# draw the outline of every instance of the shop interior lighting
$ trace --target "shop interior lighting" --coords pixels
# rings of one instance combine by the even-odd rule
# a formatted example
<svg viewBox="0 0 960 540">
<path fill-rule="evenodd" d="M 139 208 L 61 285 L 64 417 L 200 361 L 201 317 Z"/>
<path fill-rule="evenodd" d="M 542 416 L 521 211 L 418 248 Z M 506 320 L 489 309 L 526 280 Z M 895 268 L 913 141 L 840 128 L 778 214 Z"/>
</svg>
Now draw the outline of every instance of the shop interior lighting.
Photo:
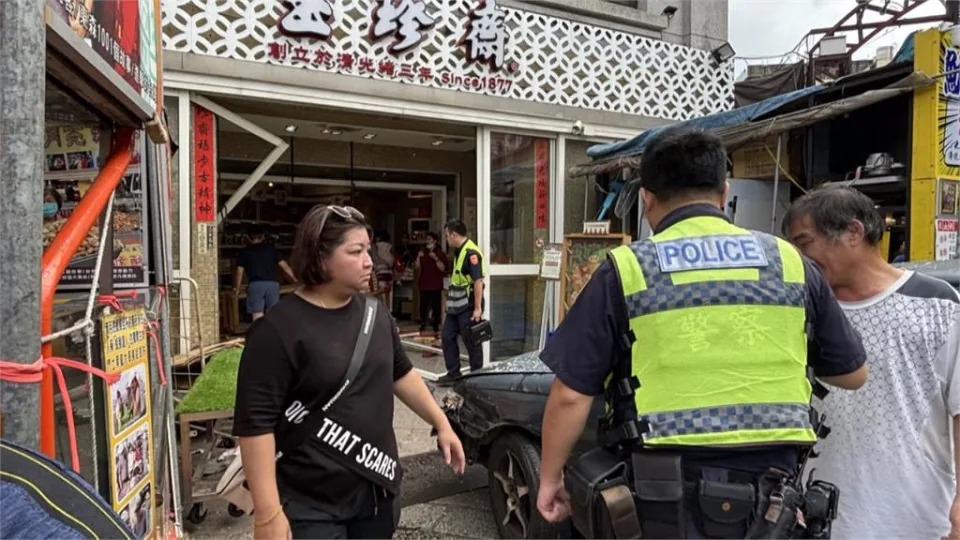
<svg viewBox="0 0 960 540">
<path fill-rule="evenodd" d="M 370 133 L 368 133 L 363 135 L 363 139 L 368 140 L 373 140 L 375 137 L 376 139 L 376 134 Z"/>
<path fill-rule="evenodd" d="M 731 45 L 727 42 L 725 42 L 717 48 L 712 51 L 712 55 L 718 64 L 722 64 L 735 56 L 735 52 Z"/>
<path fill-rule="evenodd" d="M 331 129 L 327 127 L 326 127 L 322 129 L 322 133 L 325 134 L 329 134 L 331 133 Z"/>
<path fill-rule="evenodd" d="M 434 146 L 440 146 L 444 144 L 444 141 L 439 139 L 431 142 L 431 145 Z"/>
<path fill-rule="evenodd" d="M 335 136 L 338 136 L 342 134 L 343 132 L 339 130 L 331 130 L 329 133 Z"/>
<path fill-rule="evenodd" d="M 292 124 L 288 125 L 284 128 L 287 133 L 293 133 L 297 130 L 297 126 Z"/>
</svg>

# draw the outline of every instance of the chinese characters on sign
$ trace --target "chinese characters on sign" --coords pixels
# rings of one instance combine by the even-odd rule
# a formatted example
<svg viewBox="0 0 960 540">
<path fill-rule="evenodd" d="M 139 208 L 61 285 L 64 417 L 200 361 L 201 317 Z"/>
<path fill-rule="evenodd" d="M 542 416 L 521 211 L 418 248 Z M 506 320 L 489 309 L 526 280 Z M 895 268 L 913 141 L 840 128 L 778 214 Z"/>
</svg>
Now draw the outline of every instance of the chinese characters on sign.
<svg viewBox="0 0 960 540">
<path fill-rule="evenodd" d="M 137 92 L 152 104 L 156 104 L 157 98 L 156 63 L 157 55 L 155 50 L 145 50 L 146 46 L 156 49 L 157 43 L 152 2 L 119 1 L 46 0 L 47 6 L 69 24 L 71 28 Z M 141 24 L 141 18 L 148 24 Z"/>
<path fill-rule="evenodd" d="M 213 222 L 215 218 L 216 201 L 214 196 L 215 190 L 214 117 L 213 113 L 199 106 L 194 106 L 194 189 L 195 221 L 200 222 Z"/>
<path fill-rule="evenodd" d="M 546 229 L 549 225 L 549 141 L 542 139 L 536 139 L 535 144 L 535 227 L 537 229 Z"/>
<path fill-rule="evenodd" d="M 391 54 L 399 54 L 410 50 L 422 41 L 426 36 L 425 31 L 430 29 L 436 21 L 426 13 L 426 6 L 423 0 L 376 0 L 377 6 L 373 12 L 370 28 L 371 40 L 378 41 L 388 36 L 393 35 L 393 41 L 387 49 Z"/>
<path fill-rule="evenodd" d="M 466 31 L 458 43 L 466 46 L 466 55 L 469 62 L 476 62 L 487 63 L 491 69 L 496 71 L 502 68 L 505 58 L 506 34 L 504 22 L 506 15 L 504 11 L 497 9 L 495 0 L 480 0 L 480 6 L 469 13 L 469 20 Z"/>
<path fill-rule="evenodd" d="M 312 45 L 303 42 L 283 40 L 269 43 L 269 57 L 274 60 L 304 67 L 318 67 L 344 74 L 377 76 L 401 82 L 432 82 L 459 89 L 505 93 L 510 90 L 513 81 L 504 77 L 459 75 L 445 70 L 435 73 L 432 68 L 394 58 L 381 58 L 345 52 L 333 53 L 328 42 L 336 24 L 331 0 L 292 0 L 285 3 L 288 10 L 277 22 L 280 33 L 289 37 L 308 37 L 320 39 L 320 43 Z M 391 55 L 399 56 L 414 50 L 427 36 L 436 23 L 435 17 L 427 12 L 427 5 L 424 0 L 372 0 L 374 7 L 370 13 L 368 39 L 374 42 L 390 39 L 387 50 Z M 471 11 L 457 45 L 464 48 L 467 64 L 478 63 L 486 65 L 493 71 L 498 71 L 505 65 L 507 40 L 506 13 L 496 7 L 495 0 L 480 0 L 476 8 Z M 519 64 L 514 62 L 509 65 L 508 73 L 516 73 Z"/>
<path fill-rule="evenodd" d="M 145 331 L 146 315 L 143 308 L 103 316 L 101 320 L 101 336 L 105 372 L 119 374 L 119 378 L 106 389 L 110 483 L 109 493 L 113 508 L 134 532 L 137 538 L 144 538 L 153 529 L 152 466 L 151 394 L 147 336 Z"/>
<path fill-rule="evenodd" d="M 960 50 L 952 47 L 947 47 L 944 53 L 942 62 L 945 75 L 941 91 L 941 110 L 940 131 L 942 161 L 943 165 L 949 167 L 960 167 L 960 71 Z"/>
<path fill-rule="evenodd" d="M 958 231 L 960 231 L 960 222 L 956 219 L 936 219 L 935 258 L 936 261 L 958 259 Z"/>
</svg>

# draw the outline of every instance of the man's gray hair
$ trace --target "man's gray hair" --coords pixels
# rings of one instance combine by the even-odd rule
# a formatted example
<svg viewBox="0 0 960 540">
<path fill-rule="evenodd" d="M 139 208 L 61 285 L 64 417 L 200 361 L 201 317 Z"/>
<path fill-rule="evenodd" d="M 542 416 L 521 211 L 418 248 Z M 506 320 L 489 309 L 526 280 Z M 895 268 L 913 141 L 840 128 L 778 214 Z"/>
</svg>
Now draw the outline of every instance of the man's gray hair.
<svg viewBox="0 0 960 540">
<path fill-rule="evenodd" d="M 836 185 L 826 185 L 808 193 L 795 201 L 784 217 L 782 228 L 785 235 L 789 233 L 790 226 L 793 222 L 809 216 L 819 232 L 835 240 L 840 238 L 848 229 L 854 220 L 860 221 L 864 227 L 864 240 L 872 246 L 878 245 L 882 238 L 885 227 L 884 219 L 871 199 L 861 192 L 851 187 Z"/>
</svg>

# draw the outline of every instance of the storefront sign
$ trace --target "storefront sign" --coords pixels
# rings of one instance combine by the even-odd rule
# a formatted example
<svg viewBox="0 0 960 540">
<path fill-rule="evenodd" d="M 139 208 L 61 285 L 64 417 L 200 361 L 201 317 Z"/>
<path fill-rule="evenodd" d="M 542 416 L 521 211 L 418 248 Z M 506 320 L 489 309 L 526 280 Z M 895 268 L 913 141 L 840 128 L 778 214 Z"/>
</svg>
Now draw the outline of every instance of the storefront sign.
<svg viewBox="0 0 960 540">
<path fill-rule="evenodd" d="M 163 3 L 164 48 L 176 52 L 309 70 L 526 101 L 674 120 L 684 120 L 726 110 L 732 105 L 733 65 L 715 66 L 710 52 L 596 24 L 525 10 L 523 2 L 507 4 L 493 0 L 221 0 L 177 0 Z"/>
<path fill-rule="evenodd" d="M 954 48 L 949 44 L 951 33 L 947 32 L 942 37 L 943 54 L 941 64 L 941 73 L 945 73 L 940 89 L 939 109 L 940 123 L 939 131 L 941 154 L 941 174 L 955 176 L 960 175 L 960 71 L 960 49 Z"/>
<path fill-rule="evenodd" d="M 104 316 L 100 321 L 105 372 L 121 374 L 119 379 L 105 390 L 109 442 L 110 496 L 113 507 L 138 538 L 144 538 L 154 527 L 152 483 L 153 478 L 150 374 L 145 310 L 141 308 Z"/>
<path fill-rule="evenodd" d="M 45 187 L 45 202 L 55 203 L 60 208 L 55 215 L 44 215 L 43 234 L 44 249 L 48 246 L 65 224 L 99 173 L 99 130 L 93 127 L 75 126 L 48 126 L 47 131 Z M 147 204 L 140 163 L 141 147 L 139 134 L 131 164 L 115 193 L 111 224 L 113 232 L 112 245 L 105 248 L 103 259 L 104 266 L 112 264 L 114 286 L 121 288 L 144 287 L 148 282 L 148 222 L 143 218 Z M 65 290 L 88 289 L 96 277 L 94 273 L 101 235 L 100 224 L 93 226 L 75 254 L 61 279 L 59 287 Z"/>
<path fill-rule="evenodd" d="M 936 229 L 935 248 L 935 260 L 951 260 L 958 259 L 958 231 L 960 231 L 960 222 L 956 219 L 937 219 L 935 225 Z"/>
<path fill-rule="evenodd" d="M 196 222 L 213 222 L 215 218 L 216 203 L 215 198 L 215 168 L 214 135 L 215 130 L 213 113 L 199 106 L 194 106 L 194 127 L 193 131 L 194 139 L 194 195 L 195 217 Z"/>
<path fill-rule="evenodd" d="M 46 4 L 72 27 L 77 34 L 126 81 L 129 86 L 154 107 L 157 102 L 157 46 L 156 13 L 159 8 L 157 0 L 46 0 Z"/>
<path fill-rule="evenodd" d="M 549 227 L 549 209 L 550 143 L 544 139 L 537 139 L 534 144 L 535 172 L 535 229 L 545 229 Z"/>
<path fill-rule="evenodd" d="M 540 274 L 540 277 L 544 279 L 559 280 L 561 276 L 562 270 L 563 248 L 562 244 L 546 244 L 543 250 Z"/>
</svg>

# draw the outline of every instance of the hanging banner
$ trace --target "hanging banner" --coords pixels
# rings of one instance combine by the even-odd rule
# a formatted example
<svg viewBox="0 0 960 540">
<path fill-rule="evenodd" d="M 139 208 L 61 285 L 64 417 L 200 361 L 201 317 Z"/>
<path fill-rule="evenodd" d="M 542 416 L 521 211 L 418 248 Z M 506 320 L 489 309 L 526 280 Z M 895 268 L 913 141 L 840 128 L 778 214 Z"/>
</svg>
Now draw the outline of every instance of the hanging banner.
<svg viewBox="0 0 960 540">
<path fill-rule="evenodd" d="M 549 226 L 549 187 L 550 165 L 550 144 L 548 140 L 540 139 L 535 139 L 535 229 L 547 229 Z"/>
<path fill-rule="evenodd" d="M 958 255 L 958 231 L 960 231 L 960 222 L 956 219 L 937 219 L 935 225 L 936 230 L 935 245 L 935 260 L 952 260 L 960 258 Z"/>
<path fill-rule="evenodd" d="M 69 125 L 52 125 L 46 129 L 46 171 L 44 175 L 44 190 L 43 244 L 46 249 L 69 218 L 99 173 L 99 157 L 100 133 L 97 127 Z M 113 233 L 112 245 L 104 251 L 104 265 L 113 264 L 113 286 L 120 288 L 146 287 L 148 283 L 148 220 L 143 219 L 147 203 L 140 163 L 142 146 L 138 132 L 131 164 L 115 193 L 111 222 Z M 63 290 L 89 289 L 95 278 L 94 274 L 101 233 L 100 225 L 93 226 L 73 257 L 60 281 L 59 288 Z"/>
<path fill-rule="evenodd" d="M 77 34 L 96 53 L 138 94 L 152 106 L 157 104 L 158 43 L 156 25 L 155 0 L 46 0 L 46 5 L 62 19 L 66 21 Z"/>
<path fill-rule="evenodd" d="M 119 380 L 105 389 L 107 418 L 109 437 L 110 499 L 114 509 L 140 539 L 150 535 L 154 527 L 152 436 L 150 373 L 145 310 L 142 308 L 103 316 L 100 322 L 105 372 L 120 374 Z"/>
<path fill-rule="evenodd" d="M 195 222 L 215 222 L 215 177 L 214 134 L 215 130 L 213 113 L 199 106 L 194 106 L 194 127 L 193 131 L 194 141 L 194 198 Z"/>
</svg>

